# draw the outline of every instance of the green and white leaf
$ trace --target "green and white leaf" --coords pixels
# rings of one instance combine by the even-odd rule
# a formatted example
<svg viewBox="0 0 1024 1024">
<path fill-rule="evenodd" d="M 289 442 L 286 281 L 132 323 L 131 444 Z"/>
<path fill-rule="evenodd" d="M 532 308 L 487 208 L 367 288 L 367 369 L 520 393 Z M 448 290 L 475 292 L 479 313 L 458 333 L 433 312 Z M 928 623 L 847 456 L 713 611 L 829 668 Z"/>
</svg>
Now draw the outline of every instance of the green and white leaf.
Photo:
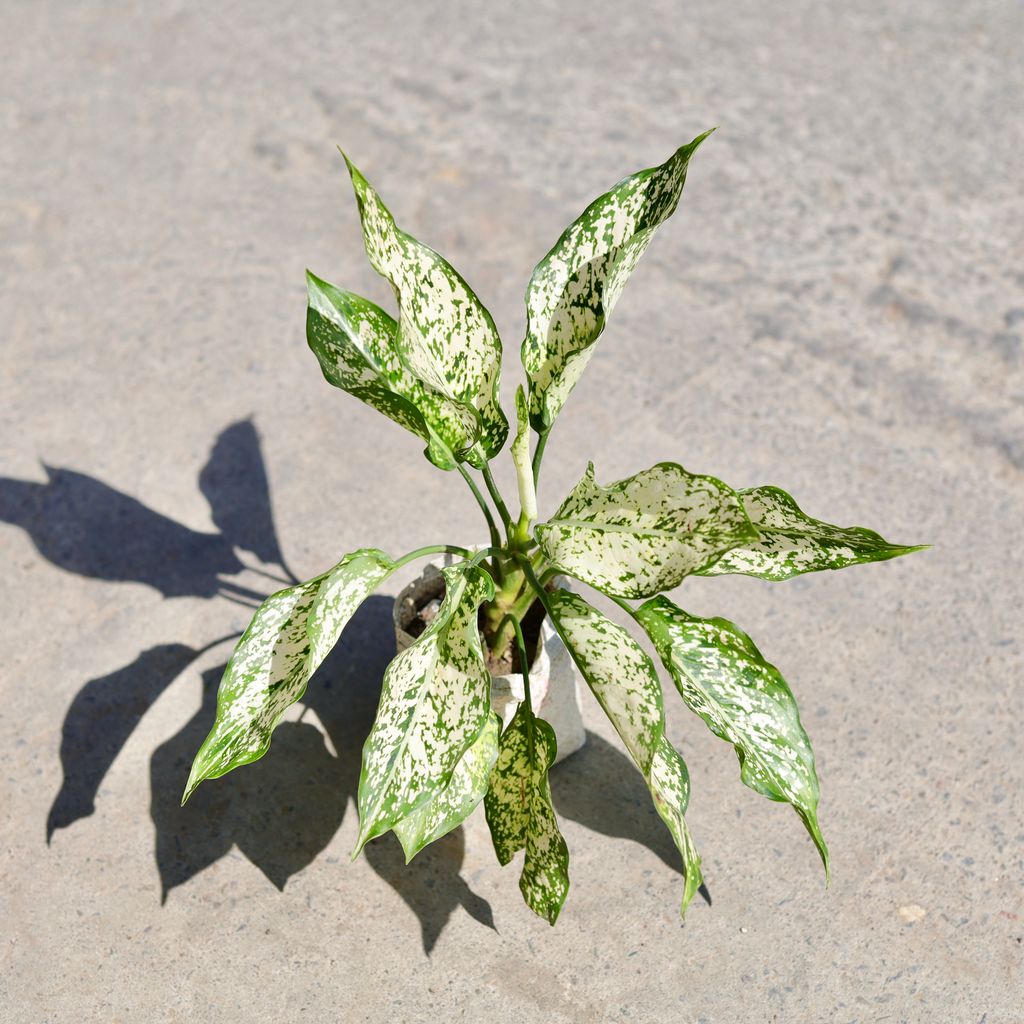
<svg viewBox="0 0 1024 1024">
<path fill-rule="evenodd" d="M 519 704 L 512 720 L 501 735 L 498 758 L 491 773 L 489 789 L 484 799 L 486 817 L 499 863 L 506 866 L 518 850 L 525 849 L 524 865 L 520 878 L 520 888 L 526 903 L 533 911 L 554 925 L 568 893 L 568 849 L 560 832 L 552 804 L 548 774 L 556 754 L 555 734 L 548 723 L 534 716 L 524 702 Z"/>
<path fill-rule="evenodd" d="M 561 636 L 584 678 L 621 738 L 648 785 L 659 814 L 668 826 L 683 859 L 684 891 L 681 910 L 683 914 L 701 882 L 700 861 L 684 820 L 689 797 L 689 779 L 685 763 L 664 735 L 665 722 L 661 684 L 651 658 L 622 627 L 612 622 L 578 595 L 559 588 L 548 597 L 550 613 Z"/>
<path fill-rule="evenodd" d="M 500 450 L 508 436 L 508 424 L 497 400 L 501 365 L 501 343 L 491 316 L 463 279 L 443 257 L 402 230 L 371 185 L 346 156 L 360 214 L 366 251 L 373 268 L 391 283 L 400 308 L 396 344 L 401 362 L 420 380 L 463 408 L 474 422 L 473 445 L 458 454 L 479 469 Z"/>
<path fill-rule="evenodd" d="M 307 313 L 307 340 L 328 382 L 363 401 L 427 442 L 426 456 L 436 465 L 447 470 L 456 467 L 456 454 L 475 444 L 479 428 L 475 416 L 463 406 L 450 400 L 421 381 L 401 364 L 397 349 L 398 324 L 383 310 L 370 301 L 331 285 L 307 271 L 308 308 Z"/>
<path fill-rule="evenodd" d="M 495 594 L 491 577 L 480 567 L 464 561 L 443 569 L 446 589 L 443 602 L 434 620 L 410 647 L 398 654 L 385 671 L 377 717 L 364 746 L 358 794 L 360 832 L 353 858 L 369 840 L 382 834 L 448 787 L 456 765 L 485 728 L 490 714 L 490 677 L 483 656 L 477 622 L 477 607 Z"/>
<path fill-rule="evenodd" d="M 646 630 L 688 707 L 704 720 L 714 734 L 733 744 L 739 758 L 743 783 L 769 799 L 790 803 L 800 816 L 817 847 L 828 875 L 829 856 L 818 822 L 819 785 L 810 742 L 802 726 L 793 694 L 777 669 L 765 660 L 748 635 L 730 622 L 721 618 L 703 619 L 692 616 L 661 595 L 645 603 L 633 614 Z"/>
<path fill-rule="evenodd" d="M 521 357 L 529 379 L 531 420 L 538 433 L 547 431 L 589 362 L 596 343 L 624 287 L 659 226 L 675 211 L 684 185 L 690 158 L 710 132 L 706 132 L 676 151 L 664 164 L 628 176 L 594 202 L 570 225 L 534 271 L 526 293 L 528 326 Z"/>
<path fill-rule="evenodd" d="M 782 581 L 803 573 L 840 568 L 856 564 L 886 560 L 920 550 L 927 546 L 904 546 L 891 544 L 873 531 L 860 527 L 838 527 L 807 516 L 787 492 L 772 486 L 763 486 L 738 492 L 757 534 L 752 539 L 731 550 L 712 565 L 700 571 L 701 575 L 743 574 L 773 581 Z"/>
<path fill-rule="evenodd" d="M 517 417 L 517 428 L 510 448 L 517 475 L 517 483 L 523 519 L 528 524 L 537 518 L 536 488 L 530 453 L 530 428 L 526 396 L 521 385 L 516 389 L 515 402 Z"/>
<path fill-rule="evenodd" d="M 555 567 L 611 595 L 628 598 L 644 598 L 676 586 L 688 575 L 707 568 L 727 551 L 754 538 L 754 531 L 735 491 L 714 477 L 692 474 L 675 463 L 662 463 L 604 488 L 595 482 L 593 464 L 550 521 L 536 526 L 535 535 L 545 555 Z"/>
<path fill-rule="evenodd" d="M 403 847 L 407 863 L 426 846 L 445 835 L 465 821 L 483 799 L 488 787 L 490 774 L 498 755 L 500 719 L 492 712 L 479 736 L 464 754 L 456 766 L 447 787 L 394 826 L 394 831 Z"/>
<path fill-rule="evenodd" d="M 701 860 L 684 818 L 690 796 L 690 783 L 686 763 L 664 735 L 658 744 L 647 779 L 657 812 L 669 830 L 682 857 L 684 880 L 684 887 L 680 911 L 683 916 L 702 882 Z"/>
<path fill-rule="evenodd" d="M 234 768 L 260 759 L 270 746 L 271 735 L 287 709 L 303 695 L 310 678 L 337 641 L 343 629 L 360 604 L 397 566 L 387 554 L 375 549 L 360 549 L 345 556 L 333 569 L 310 580 L 272 595 L 261 605 L 239 641 L 227 665 L 218 690 L 216 718 L 212 729 L 196 755 L 183 797 L 183 803 L 203 780 L 222 776 Z"/>
</svg>

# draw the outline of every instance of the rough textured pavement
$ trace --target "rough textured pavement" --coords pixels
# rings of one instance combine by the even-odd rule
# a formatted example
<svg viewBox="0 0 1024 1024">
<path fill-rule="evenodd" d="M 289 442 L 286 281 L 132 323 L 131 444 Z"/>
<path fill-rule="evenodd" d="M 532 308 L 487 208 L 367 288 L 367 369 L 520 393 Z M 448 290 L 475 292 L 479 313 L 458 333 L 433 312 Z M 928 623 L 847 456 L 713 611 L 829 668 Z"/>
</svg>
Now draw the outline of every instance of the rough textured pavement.
<svg viewBox="0 0 1024 1024">
<path fill-rule="evenodd" d="M 1023 1021 L 1021 617 L 1024 499 L 1024 225 L 1020 189 L 1023 6 L 1016 2 L 541 4 L 6 4 L 0 64 L 0 319 L 3 349 L 0 409 L 0 778 L 0 1019 L 13 1022 L 246 1021 L 786 1022 Z M 541 507 L 549 511 L 592 458 L 605 482 L 668 458 L 742 486 L 771 482 L 789 488 L 812 514 L 935 548 L 906 559 L 775 585 L 739 578 L 688 582 L 678 596 L 690 610 L 737 620 L 790 679 L 818 755 L 835 882 L 826 892 L 812 845 L 792 812 L 741 787 L 734 753 L 670 702 L 670 730 L 694 776 L 690 819 L 712 893 L 679 922 L 680 881 L 668 837 L 593 701 L 586 710 L 591 742 L 551 780 L 571 852 L 572 893 L 554 930 L 525 910 L 513 870 L 498 869 L 481 815 L 405 868 L 390 838 L 350 866 L 358 753 L 390 646 L 386 595 L 368 602 L 312 688 L 307 716 L 282 727 L 266 760 L 203 788 L 185 812 L 176 806 L 191 756 L 210 723 L 218 668 L 249 615 L 246 594 L 268 592 L 282 560 L 304 578 L 363 544 L 399 553 L 428 542 L 481 540 L 476 508 L 458 479 L 431 469 L 415 439 L 324 383 L 304 341 L 304 267 L 383 302 L 385 289 L 366 264 L 337 142 L 357 160 L 407 228 L 448 255 L 489 305 L 506 340 L 505 396 L 515 388 L 526 277 L 566 223 L 602 190 L 715 123 L 722 127 L 696 158 L 678 215 L 662 229 L 550 441 Z"/>
</svg>

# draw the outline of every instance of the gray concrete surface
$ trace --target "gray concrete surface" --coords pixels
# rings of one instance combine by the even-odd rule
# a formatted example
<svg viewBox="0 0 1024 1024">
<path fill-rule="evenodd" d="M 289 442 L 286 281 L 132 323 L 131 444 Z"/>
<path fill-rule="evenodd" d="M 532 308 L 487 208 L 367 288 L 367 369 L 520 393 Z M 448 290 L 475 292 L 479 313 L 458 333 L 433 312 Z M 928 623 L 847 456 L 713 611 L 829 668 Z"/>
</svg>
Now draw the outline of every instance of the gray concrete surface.
<svg viewBox="0 0 1024 1024">
<path fill-rule="evenodd" d="M 1010 1022 L 1023 1020 L 1021 638 L 1024 443 L 1021 4 L 1014 2 L 542 4 L 65 4 L 5 3 L 0 78 L 1 519 L 0 760 L 0 1020 L 12 1022 L 247 1021 L 784 1022 Z M 505 395 L 515 387 L 525 279 L 561 229 L 597 192 L 715 123 L 722 128 L 696 159 L 680 213 L 659 235 L 549 445 L 542 508 L 550 509 L 592 458 L 605 481 L 669 458 L 743 486 L 769 481 L 789 488 L 813 514 L 935 547 L 913 558 L 773 586 L 745 579 L 688 582 L 679 596 L 691 610 L 738 620 L 789 677 L 818 753 L 835 878 L 829 891 L 796 816 L 741 787 L 733 752 L 675 709 L 669 727 L 693 771 L 692 821 L 712 896 L 678 921 L 680 885 L 668 839 L 596 707 L 587 707 L 590 746 L 553 773 L 553 790 L 572 855 L 572 893 L 555 930 L 523 907 L 513 871 L 497 867 L 481 816 L 406 868 L 390 839 L 350 866 L 358 751 L 390 644 L 386 596 L 369 601 L 313 690 L 311 714 L 283 727 L 267 760 L 205 788 L 185 813 L 175 806 L 229 645 L 203 647 L 245 625 L 250 610 L 223 596 L 223 581 L 264 593 L 269 581 L 243 566 L 284 559 L 304 578 L 358 545 L 400 552 L 438 540 L 479 541 L 475 509 L 458 480 L 430 469 L 415 440 L 325 384 L 303 342 L 304 268 L 382 300 L 386 294 L 362 256 L 355 211 L 335 143 L 344 143 L 407 227 L 448 255 L 487 301 L 507 342 Z"/>
</svg>

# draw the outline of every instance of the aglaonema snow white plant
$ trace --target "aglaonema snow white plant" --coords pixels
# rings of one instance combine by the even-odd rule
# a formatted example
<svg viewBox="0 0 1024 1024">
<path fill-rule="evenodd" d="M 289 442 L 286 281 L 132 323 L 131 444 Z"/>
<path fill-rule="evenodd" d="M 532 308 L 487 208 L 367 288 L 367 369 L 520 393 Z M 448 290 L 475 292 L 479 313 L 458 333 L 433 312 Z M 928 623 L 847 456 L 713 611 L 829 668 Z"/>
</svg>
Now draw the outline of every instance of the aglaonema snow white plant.
<svg viewBox="0 0 1024 1024">
<path fill-rule="evenodd" d="M 185 791 L 263 756 L 285 711 L 298 699 L 361 602 L 404 564 L 441 553 L 458 558 L 443 569 L 444 597 L 432 621 L 385 671 L 377 715 L 364 747 L 358 792 L 359 834 L 353 857 L 371 840 L 393 830 L 409 858 L 463 822 L 482 801 L 499 863 L 525 851 L 519 886 L 530 909 L 554 924 L 569 890 L 568 853 L 552 803 L 548 774 L 556 755 L 554 730 L 533 709 L 522 621 L 538 601 L 648 786 L 653 803 L 682 855 L 684 911 L 701 882 L 700 860 L 685 821 L 690 785 L 686 764 L 666 736 L 662 686 L 654 662 L 631 634 L 565 585 L 567 577 L 609 596 L 648 639 L 684 704 L 738 753 L 742 783 L 771 800 L 790 803 L 809 833 L 828 872 L 828 852 L 818 821 L 819 786 L 812 749 L 787 682 L 741 629 L 726 619 L 693 616 L 664 594 L 692 575 L 742 574 L 770 581 L 899 556 L 918 549 L 890 544 L 869 529 L 828 525 L 807 515 L 787 492 L 768 485 L 739 490 L 674 463 L 660 463 L 607 486 L 598 482 L 592 464 L 550 519 L 538 523 L 536 493 L 545 447 L 557 416 L 585 369 L 623 288 L 658 228 L 677 208 L 690 163 L 706 132 L 658 166 L 630 175 L 588 206 L 535 268 L 526 291 L 527 325 L 521 355 L 526 378 L 515 397 L 515 430 L 510 449 L 518 484 L 519 514 L 511 513 L 490 472 L 511 431 L 498 399 L 502 349 L 491 315 L 447 260 L 399 228 L 375 189 L 348 159 L 369 262 L 393 286 L 398 319 L 373 303 L 308 273 L 307 339 L 326 379 L 420 437 L 433 466 L 460 474 L 483 512 L 490 540 L 485 547 L 440 543 L 395 558 L 373 546 L 350 552 L 323 574 L 268 597 L 242 635 L 220 684 L 215 725 L 196 756 Z M 490 704 L 491 666 L 510 662 L 525 675 L 523 697 L 505 728 Z"/>
</svg>

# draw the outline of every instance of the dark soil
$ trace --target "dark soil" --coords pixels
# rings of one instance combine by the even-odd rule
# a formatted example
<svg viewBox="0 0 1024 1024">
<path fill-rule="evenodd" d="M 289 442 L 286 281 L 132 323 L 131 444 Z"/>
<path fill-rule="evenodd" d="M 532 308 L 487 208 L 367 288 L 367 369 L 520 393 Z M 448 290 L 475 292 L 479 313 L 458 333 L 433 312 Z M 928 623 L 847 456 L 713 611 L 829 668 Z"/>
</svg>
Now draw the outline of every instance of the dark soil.
<svg viewBox="0 0 1024 1024">
<path fill-rule="evenodd" d="M 445 594 L 444 578 L 439 576 L 436 589 L 423 594 L 417 606 L 415 616 L 403 627 L 408 634 L 415 638 L 422 634 L 435 617 Z M 488 651 L 483 635 L 484 609 L 481 605 L 478 621 L 488 669 L 492 676 L 504 675 L 521 672 L 518 644 L 513 643 L 506 657 L 500 660 L 493 658 Z M 535 657 L 541 628 L 545 613 L 541 602 L 535 602 L 523 618 L 521 623 L 527 655 L 532 664 Z"/>
</svg>

